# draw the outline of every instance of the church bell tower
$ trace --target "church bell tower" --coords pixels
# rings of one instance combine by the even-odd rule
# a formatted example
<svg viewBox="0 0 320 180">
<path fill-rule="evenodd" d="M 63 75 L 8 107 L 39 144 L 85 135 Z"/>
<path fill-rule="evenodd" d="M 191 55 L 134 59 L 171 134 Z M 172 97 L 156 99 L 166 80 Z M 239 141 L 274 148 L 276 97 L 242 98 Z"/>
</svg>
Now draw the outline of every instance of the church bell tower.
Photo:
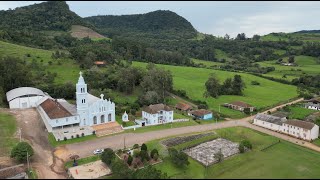
<svg viewBox="0 0 320 180">
<path fill-rule="evenodd" d="M 80 118 L 80 125 L 88 125 L 88 109 L 87 94 L 88 96 L 87 89 L 87 85 L 85 82 L 83 77 L 82 76 L 82 72 L 78 73 L 80 74 L 78 81 L 78 82 L 76 85 L 76 97 L 77 113 L 79 114 Z"/>
</svg>

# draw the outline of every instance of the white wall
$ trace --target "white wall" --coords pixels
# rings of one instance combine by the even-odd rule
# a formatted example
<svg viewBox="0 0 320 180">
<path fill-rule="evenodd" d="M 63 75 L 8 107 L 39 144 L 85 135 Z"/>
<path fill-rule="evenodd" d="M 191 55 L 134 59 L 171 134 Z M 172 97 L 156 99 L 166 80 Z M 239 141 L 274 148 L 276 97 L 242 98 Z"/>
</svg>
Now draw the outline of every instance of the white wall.
<svg viewBox="0 0 320 180">
<path fill-rule="evenodd" d="M 274 131 L 279 131 L 281 130 L 281 126 L 280 125 L 267 122 L 256 119 L 255 118 L 253 124 L 269 129 L 273 130 Z"/>
<path fill-rule="evenodd" d="M 19 97 L 14 99 L 9 102 L 9 105 L 10 109 L 19 108 L 19 109 L 35 107 L 37 106 L 36 103 L 42 98 L 44 97 L 42 96 L 34 96 L 30 97 L 23 97 L 19 98 Z M 26 106 L 23 106 L 24 105 Z"/>
</svg>

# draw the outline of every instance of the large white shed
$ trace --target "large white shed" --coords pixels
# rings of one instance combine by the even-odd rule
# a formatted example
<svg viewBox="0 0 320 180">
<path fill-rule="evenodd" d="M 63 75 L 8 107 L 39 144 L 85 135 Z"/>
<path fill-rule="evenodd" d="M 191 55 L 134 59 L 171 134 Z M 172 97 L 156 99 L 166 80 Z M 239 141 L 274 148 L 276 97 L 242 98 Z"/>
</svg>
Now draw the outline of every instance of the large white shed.
<svg viewBox="0 0 320 180">
<path fill-rule="evenodd" d="M 7 100 L 9 104 L 10 109 L 14 109 L 16 108 L 21 109 L 35 107 L 37 106 L 36 102 L 37 102 L 42 98 L 46 96 L 47 96 L 44 92 L 36 88 L 30 87 L 20 87 L 11 90 L 6 93 Z"/>
</svg>

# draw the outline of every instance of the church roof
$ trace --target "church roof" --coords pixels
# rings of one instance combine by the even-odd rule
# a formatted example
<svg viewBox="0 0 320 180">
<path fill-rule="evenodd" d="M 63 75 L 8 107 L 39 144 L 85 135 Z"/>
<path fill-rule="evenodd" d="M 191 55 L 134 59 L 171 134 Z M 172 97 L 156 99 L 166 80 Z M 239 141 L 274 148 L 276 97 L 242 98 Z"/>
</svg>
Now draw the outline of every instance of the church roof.
<svg viewBox="0 0 320 180">
<path fill-rule="evenodd" d="M 27 95 L 34 95 L 45 96 L 44 92 L 39 89 L 31 87 L 18 87 L 20 88 L 16 88 L 11 90 L 6 93 L 7 99 L 8 102 L 18 97 L 19 97 Z"/>
<path fill-rule="evenodd" d="M 88 105 L 90 105 L 94 103 L 99 100 L 101 99 L 97 97 L 88 93 L 87 99 L 88 101 Z"/>
<path fill-rule="evenodd" d="M 53 100 L 49 98 L 40 104 L 40 105 L 43 109 L 50 119 L 55 119 L 67 117 L 72 116 L 72 114 L 61 105 L 60 102 Z"/>
</svg>

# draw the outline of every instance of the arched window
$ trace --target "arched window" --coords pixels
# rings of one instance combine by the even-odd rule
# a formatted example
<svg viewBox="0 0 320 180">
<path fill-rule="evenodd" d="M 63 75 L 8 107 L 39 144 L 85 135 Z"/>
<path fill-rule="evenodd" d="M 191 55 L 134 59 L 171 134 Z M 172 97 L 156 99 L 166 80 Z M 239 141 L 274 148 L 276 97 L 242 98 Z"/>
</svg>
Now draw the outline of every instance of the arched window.
<svg viewBox="0 0 320 180">
<path fill-rule="evenodd" d="M 108 114 L 108 120 L 110 123 L 111 119 L 111 114 Z"/>
<path fill-rule="evenodd" d="M 93 123 L 96 124 L 97 124 L 97 117 L 95 115 L 93 118 Z"/>
<path fill-rule="evenodd" d="M 101 123 L 105 123 L 105 116 L 103 115 L 101 115 Z"/>
</svg>

